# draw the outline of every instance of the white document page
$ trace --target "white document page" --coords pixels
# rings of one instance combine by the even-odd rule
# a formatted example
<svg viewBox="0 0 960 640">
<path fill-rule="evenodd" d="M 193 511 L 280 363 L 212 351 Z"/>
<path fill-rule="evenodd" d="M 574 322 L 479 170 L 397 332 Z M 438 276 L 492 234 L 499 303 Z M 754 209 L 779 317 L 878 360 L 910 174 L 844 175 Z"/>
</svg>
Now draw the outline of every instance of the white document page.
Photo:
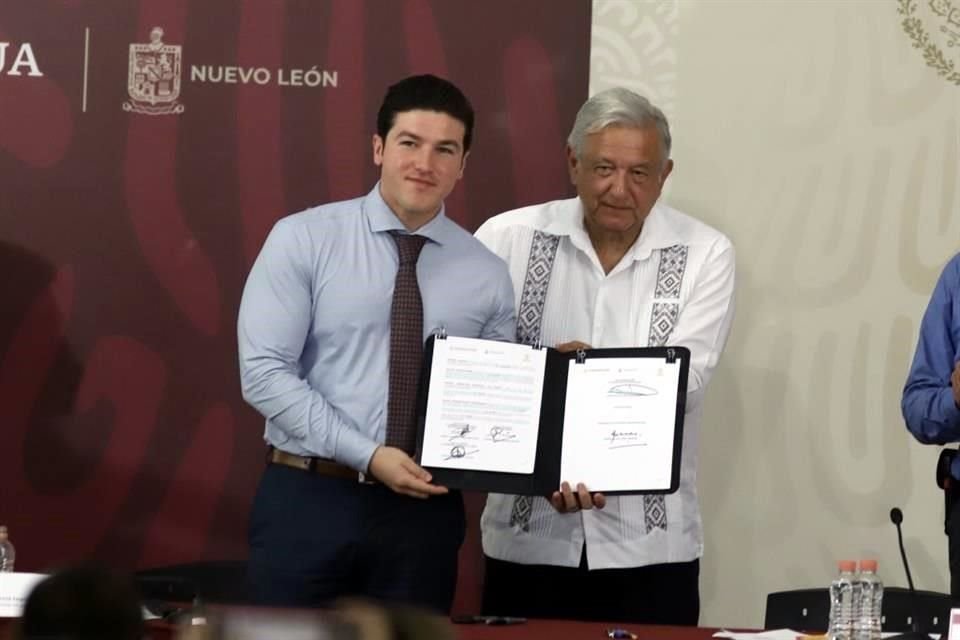
<svg viewBox="0 0 960 640">
<path fill-rule="evenodd" d="M 566 481 L 573 487 L 582 481 L 590 491 L 632 491 L 666 489 L 670 487 L 680 362 L 669 363 L 660 358 L 587 358 L 584 363 L 569 362 L 561 463 L 561 482 Z"/>
<path fill-rule="evenodd" d="M 421 462 L 424 466 L 497 472 L 531 474 L 534 469 L 547 350 L 534 349 L 530 346 L 476 339 L 449 337 L 434 341 Z"/>
</svg>

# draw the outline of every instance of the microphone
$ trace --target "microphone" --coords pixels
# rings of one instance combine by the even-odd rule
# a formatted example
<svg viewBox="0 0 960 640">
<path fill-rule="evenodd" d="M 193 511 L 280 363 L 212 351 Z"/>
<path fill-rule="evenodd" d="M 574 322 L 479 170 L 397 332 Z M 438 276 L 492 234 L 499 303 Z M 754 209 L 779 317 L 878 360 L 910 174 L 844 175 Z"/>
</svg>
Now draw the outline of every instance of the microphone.
<svg viewBox="0 0 960 640">
<path fill-rule="evenodd" d="M 895 507 L 890 510 L 890 519 L 897 529 L 898 541 L 899 549 L 907 580 L 910 593 L 915 599 L 915 589 L 907 558 L 903 541 L 901 525 L 903 521 L 903 513 L 899 508 Z M 917 624 L 915 619 L 914 626 Z"/>
<path fill-rule="evenodd" d="M 908 584 L 908 589 L 912 607 L 912 615 L 911 630 L 907 632 L 888 638 L 887 640 L 929 640 L 929 636 L 921 631 L 919 609 L 916 592 L 912 578 L 904 546 L 901 525 L 903 521 L 903 514 L 900 508 L 895 507 L 890 510 L 890 519 L 897 530 L 899 549 Z"/>
</svg>

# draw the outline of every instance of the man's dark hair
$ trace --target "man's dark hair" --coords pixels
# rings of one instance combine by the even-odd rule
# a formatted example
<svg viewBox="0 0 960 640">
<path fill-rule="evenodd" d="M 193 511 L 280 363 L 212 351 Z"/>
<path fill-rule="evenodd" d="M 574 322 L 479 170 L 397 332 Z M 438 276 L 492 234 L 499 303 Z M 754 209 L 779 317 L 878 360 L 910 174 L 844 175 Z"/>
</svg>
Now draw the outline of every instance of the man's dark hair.
<svg viewBox="0 0 960 640">
<path fill-rule="evenodd" d="M 389 87 L 377 116 L 377 133 L 381 139 L 386 140 L 387 134 L 394 124 L 397 114 L 414 110 L 423 110 L 444 113 L 461 122 L 464 126 L 463 152 L 469 151 L 472 140 L 474 121 L 474 111 L 466 97 L 457 86 L 446 80 L 432 75 L 426 74 L 406 78 Z"/>
<path fill-rule="evenodd" d="M 25 604 L 19 628 L 19 637 L 23 640 L 55 639 L 62 640 L 140 640 L 144 634 L 140 597 L 132 577 L 106 568 L 91 566 L 79 566 L 62 570 L 43 580 L 32 590 Z"/>
</svg>

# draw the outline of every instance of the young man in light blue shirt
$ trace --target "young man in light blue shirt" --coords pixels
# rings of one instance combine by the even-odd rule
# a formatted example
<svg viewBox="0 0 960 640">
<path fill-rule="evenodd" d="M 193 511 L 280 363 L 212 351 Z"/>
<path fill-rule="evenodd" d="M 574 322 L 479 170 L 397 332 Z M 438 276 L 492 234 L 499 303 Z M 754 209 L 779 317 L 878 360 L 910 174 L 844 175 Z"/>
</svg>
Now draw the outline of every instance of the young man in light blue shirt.
<svg viewBox="0 0 960 640">
<path fill-rule="evenodd" d="M 391 86 L 381 106 L 373 142 L 373 160 L 381 169 L 380 180 L 365 197 L 315 207 L 280 220 L 272 230 L 247 280 L 239 313 L 238 330 L 241 381 L 245 399 L 266 418 L 265 440 L 271 451 L 251 512 L 249 575 L 254 599 L 261 604 L 311 606 L 345 595 L 360 595 L 450 611 L 456 579 L 457 555 L 465 530 L 461 495 L 431 483 L 431 475 L 413 461 L 412 443 L 388 445 L 388 422 L 395 424 L 394 402 L 407 407 L 403 420 L 410 423 L 417 375 L 399 376 L 391 361 L 400 351 L 393 339 L 406 319 L 393 292 L 400 289 L 401 254 L 408 235 L 419 236 L 414 279 L 419 288 L 416 319 L 423 318 L 415 343 L 442 328 L 450 335 L 506 340 L 515 338 L 514 296 L 506 265 L 445 215 L 443 201 L 462 176 L 472 137 L 473 111 L 464 95 L 453 84 L 433 76 L 414 76 Z"/>
</svg>

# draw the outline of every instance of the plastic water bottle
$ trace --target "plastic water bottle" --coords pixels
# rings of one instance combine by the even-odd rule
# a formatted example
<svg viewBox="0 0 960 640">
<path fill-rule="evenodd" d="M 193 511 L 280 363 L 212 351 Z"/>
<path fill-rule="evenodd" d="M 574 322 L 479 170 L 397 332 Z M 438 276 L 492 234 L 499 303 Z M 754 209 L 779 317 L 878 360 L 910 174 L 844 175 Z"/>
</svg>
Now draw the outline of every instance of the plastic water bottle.
<svg viewBox="0 0 960 640">
<path fill-rule="evenodd" d="M 6 526 L 0 525 L 0 572 L 14 572 L 15 550 L 13 544 L 9 541 L 8 531 Z"/>
<path fill-rule="evenodd" d="M 877 574 L 878 563 L 875 559 L 860 560 L 860 572 L 857 581 L 859 585 L 860 599 L 860 605 L 854 628 L 854 640 L 880 640 L 881 636 L 883 585 Z"/>
<path fill-rule="evenodd" d="M 838 562 L 838 576 L 830 585 L 830 611 L 828 635 L 830 640 L 853 640 L 853 626 L 858 607 L 858 588 L 857 590 L 856 561 L 845 560 Z"/>
<path fill-rule="evenodd" d="M 190 626 L 203 626 L 207 625 L 208 621 L 205 607 L 200 597 L 195 595 L 189 614 L 189 622 Z"/>
</svg>

